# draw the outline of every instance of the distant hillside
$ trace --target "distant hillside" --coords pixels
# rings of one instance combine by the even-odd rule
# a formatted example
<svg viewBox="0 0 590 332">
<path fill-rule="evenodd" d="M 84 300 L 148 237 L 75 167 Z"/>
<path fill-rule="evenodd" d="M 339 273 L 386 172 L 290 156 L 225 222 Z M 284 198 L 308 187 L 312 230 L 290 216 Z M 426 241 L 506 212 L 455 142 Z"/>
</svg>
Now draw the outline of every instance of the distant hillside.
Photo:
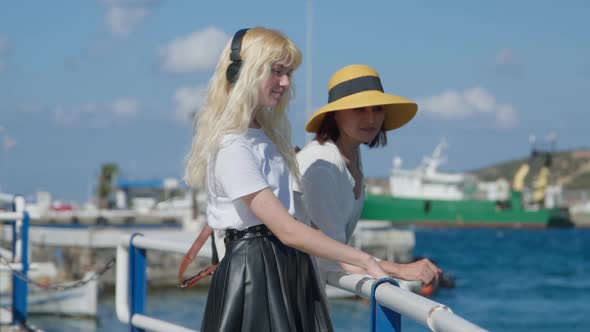
<svg viewBox="0 0 590 332">
<path fill-rule="evenodd" d="M 573 190 L 590 190 L 590 149 L 580 149 L 576 150 L 557 152 L 552 155 L 552 164 L 550 170 L 550 183 L 557 183 L 562 185 L 564 189 Z M 529 173 L 525 179 L 525 183 L 530 183 L 535 177 L 543 163 L 543 158 L 539 157 L 535 158 L 526 158 L 505 162 L 469 172 L 470 173 L 476 175 L 480 180 L 489 181 L 500 178 L 504 178 L 511 181 L 518 168 L 525 162 L 529 162 L 531 166 Z"/>
</svg>

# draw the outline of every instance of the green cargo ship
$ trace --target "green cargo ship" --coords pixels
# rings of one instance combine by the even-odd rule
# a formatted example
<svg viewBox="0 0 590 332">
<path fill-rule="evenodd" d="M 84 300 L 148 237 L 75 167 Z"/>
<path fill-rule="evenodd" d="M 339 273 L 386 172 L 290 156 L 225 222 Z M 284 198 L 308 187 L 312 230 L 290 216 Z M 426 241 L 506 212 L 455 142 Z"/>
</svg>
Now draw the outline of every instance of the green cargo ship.
<svg viewBox="0 0 590 332">
<path fill-rule="evenodd" d="M 569 227 L 573 226 L 567 210 L 555 208 L 551 209 L 540 208 L 536 210 L 525 210 L 519 205 L 521 193 L 513 192 L 512 207 L 500 207 L 492 202 L 479 200 L 446 201 L 442 200 L 424 200 L 399 198 L 383 195 L 367 195 L 361 217 L 365 220 L 380 220 L 389 221 L 395 225 L 403 225 L 412 224 L 417 226 L 440 227 L 489 227 L 522 228 Z"/>
<path fill-rule="evenodd" d="M 534 184 L 534 190 L 523 190 L 523 180 L 529 169 L 529 165 L 523 165 L 515 177 L 514 182 L 511 189 L 505 179 L 486 183 L 477 181 L 473 176 L 465 174 L 439 173 L 437 169 L 444 159 L 442 154 L 446 144 L 443 140 L 436 148 L 432 155 L 425 158 L 421 166 L 413 170 L 400 169 L 401 163 L 400 159 L 394 160 L 394 166 L 389 181 L 391 195 L 367 193 L 361 217 L 364 220 L 377 220 L 388 221 L 395 225 L 410 225 L 433 227 L 481 227 L 526 228 L 573 227 L 567 208 L 558 207 L 561 188 L 547 186 L 546 180 L 548 169 L 542 169 Z M 550 165 L 550 155 L 547 160 L 546 167 Z"/>
</svg>

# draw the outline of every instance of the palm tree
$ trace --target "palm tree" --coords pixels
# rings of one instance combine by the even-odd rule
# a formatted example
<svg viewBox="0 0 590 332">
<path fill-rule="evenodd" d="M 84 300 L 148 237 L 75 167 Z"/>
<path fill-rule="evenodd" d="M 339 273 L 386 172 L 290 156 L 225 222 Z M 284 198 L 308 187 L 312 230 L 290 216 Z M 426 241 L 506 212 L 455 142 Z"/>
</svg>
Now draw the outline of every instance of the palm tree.
<svg viewBox="0 0 590 332">
<path fill-rule="evenodd" d="M 113 189 L 113 182 L 115 177 L 119 171 L 119 166 L 115 163 L 107 163 L 102 165 L 99 180 L 97 191 L 97 197 L 98 205 L 100 209 L 105 209 L 109 207 L 108 199 Z"/>
</svg>

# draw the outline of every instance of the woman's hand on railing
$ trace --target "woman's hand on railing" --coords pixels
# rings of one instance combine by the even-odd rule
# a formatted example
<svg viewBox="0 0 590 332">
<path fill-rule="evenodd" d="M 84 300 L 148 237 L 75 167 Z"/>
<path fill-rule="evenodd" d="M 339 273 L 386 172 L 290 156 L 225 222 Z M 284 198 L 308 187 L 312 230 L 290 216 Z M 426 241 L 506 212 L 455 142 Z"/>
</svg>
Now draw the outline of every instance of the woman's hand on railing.
<svg viewBox="0 0 590 332">
<path fill-rule="evenodd" d="M 389 275 L 389 276 L 408 281 L 420 281 L 425 285 L 433 283 L 437 283 L 442 270 L 439 268 L 428 259 L 425 258 L 414 262 L 405 264 L 401 264 L 385 261 L 380 262 L 382 267 Z"/>
</svg>

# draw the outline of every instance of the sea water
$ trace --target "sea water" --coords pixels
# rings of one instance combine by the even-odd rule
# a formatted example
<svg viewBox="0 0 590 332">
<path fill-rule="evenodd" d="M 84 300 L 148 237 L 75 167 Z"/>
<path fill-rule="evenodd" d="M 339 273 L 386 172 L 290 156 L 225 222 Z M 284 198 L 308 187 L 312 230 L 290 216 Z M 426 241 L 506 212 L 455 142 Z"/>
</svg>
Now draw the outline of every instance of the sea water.
<svg viewBox="0 0 590 332">
<path fill-rule="evenodd" d="M 590 331 L 590 229 L 507 230 L 491 229 L 416 229 L 416 246 L 414 254 L 431 258 L 442 268 L 455 276 L 457 286 L 453 289 L 442 289 L 431 298 L 435 301 L 447 305 L 458 315 L 490 331 Z M 207 293 L 195 289 L 179 290 L 154 290 L 148 294 L 147 314 L 195 329 L 199 328 Z M 50 317 L 31 316 L 28 321 L 48 332 L 83 331 L 128 331 L 129 327 L 119 322 L 115 312 L 114 294 L 101 294 L 99 306 L 99 316 L 97 320 L 85 320 Z M 332 300 L 330 304 L 333 321 L 336 331 L 369 331 L 369 304 L 364 300 Z M 430 331 L 426 327 L 407 318 L 402 318 L 402 331 Z"/>
</svg>

